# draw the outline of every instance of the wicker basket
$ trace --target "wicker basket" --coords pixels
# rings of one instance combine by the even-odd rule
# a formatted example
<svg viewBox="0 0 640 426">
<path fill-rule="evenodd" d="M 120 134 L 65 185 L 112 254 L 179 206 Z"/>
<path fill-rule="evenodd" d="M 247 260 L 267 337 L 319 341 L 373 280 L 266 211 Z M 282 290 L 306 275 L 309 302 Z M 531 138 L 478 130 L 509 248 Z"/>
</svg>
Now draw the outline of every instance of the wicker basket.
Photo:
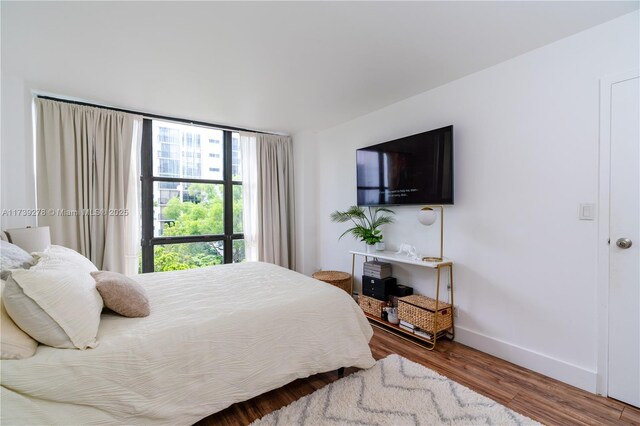
<svg viewBox="0 0 640 426">
<path fill-rule="evenodd" d="M 434 322 L 436 317 L 435 308 L 436 300 L 420 295 L 411 295 L 398 299 L 398 316 L 400 320 L 410 323 L 429 333 L 434 333 Z M 437 324 L 437 328 L 436 333 L 452 327 L 452 312 L 451 305 L 441 301 L 438 303 Z"/>
<path fill-rule="evenodd" d="M 373 298 L 360 294 L 358 297 L 358 303 L 363 311 L 378 318 L 382 318 L 382 313 L 383 309 L 386 304 L 385 302 L 377 299 Z"/>
<path fill-rule="evenodd" d="M 342 289 L 350 294 L 351 292 L 351 275 L 347 273 L 338 271 L 321 271 L 313 273 L 312 277 L 319 280 L 335 286 Z"/>
</svg>

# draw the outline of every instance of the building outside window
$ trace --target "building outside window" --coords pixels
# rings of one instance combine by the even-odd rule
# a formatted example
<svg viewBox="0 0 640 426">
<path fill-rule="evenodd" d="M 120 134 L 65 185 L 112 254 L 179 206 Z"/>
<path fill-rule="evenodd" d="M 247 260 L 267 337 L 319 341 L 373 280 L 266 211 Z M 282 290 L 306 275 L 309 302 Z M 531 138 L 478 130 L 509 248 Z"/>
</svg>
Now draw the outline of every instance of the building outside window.
<svg viewBox="0 0 640 426">
<path fill-rule="evenodd" d="M 236 132 L 232 139 L 232 173 L 233 179 L 240 178 L 240 147 L 239 136 Z"/>
</svg>

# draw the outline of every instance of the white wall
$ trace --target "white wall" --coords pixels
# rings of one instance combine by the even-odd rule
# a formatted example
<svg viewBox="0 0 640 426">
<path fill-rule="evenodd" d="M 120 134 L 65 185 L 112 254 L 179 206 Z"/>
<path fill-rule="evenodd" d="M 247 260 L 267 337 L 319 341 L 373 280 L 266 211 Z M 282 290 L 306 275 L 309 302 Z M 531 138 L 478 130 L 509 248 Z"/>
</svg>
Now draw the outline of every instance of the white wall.
<svg viewBox="0 0 640 426">
<path fill-rule="evenodd" d="M 317 141 L 317 162 L 318 268 L 350 271 L 350 250 L 363 245 L 347 238 L 336 241 L 345 226 L 329 222 L 329 213 L 355 203 L 355 152 L 357 148 L 452 124 L 454 128 L 455 182 L 455 205 L 445 209 L 445 255 L 455 260 L 456 303 L 459 307 L 457 340 L 582 388 L 595 392 L 597 352 L 596 329 L 597 221 L 578 221 L 578 207 L 581 202 L 595 203 L 598 197 L 599 78 L 638 66 L 638 15 L 637 11 L 477 73 L 319 133 Z M 438 226 L 424 227 L 416 221 L 417 207 L 396 207 L 397 222 L 385 228 L 385 240 L 392 249 L 405 242 L 416 246 L 424 254 L 438 253 Z M 413 285 L 419 293 L 431 294 L 433 287 L 433 273 L 419 267 L 395 265 L 394 273 L 401 283 Z"/>
<path fill-rule="evenodd" d="M 2 101 L 0 105 L 2 126 L 0 132 L 1 141 L 0 150 L 0 172 L 2 184 L 0 198 L 0 212 L 4 209 L 35 209 L 35 184 L 32 129 L 30 118 L 31 114 L 30 92 L 25 86 L 24 82 L 6 77 L 8 67 L 3 59 L 2 70 Z M 0 217 L 0 229 L 35 225 L 35 218 L 22 216 L 8 216 L 3 213 Z"/>
<path fill-rule="evenodd" d="M 295 206 L 296 212 L 295 216 L 296 224 L 296 270 L 309 276 L 317 270 L 317 246 L 316 181 L 316 140 L 317 134 L 313 132 L 300 132 L 292 136 L 293 142 L 295 167 L 294 171 L 295 181 Z"/>
</svg>

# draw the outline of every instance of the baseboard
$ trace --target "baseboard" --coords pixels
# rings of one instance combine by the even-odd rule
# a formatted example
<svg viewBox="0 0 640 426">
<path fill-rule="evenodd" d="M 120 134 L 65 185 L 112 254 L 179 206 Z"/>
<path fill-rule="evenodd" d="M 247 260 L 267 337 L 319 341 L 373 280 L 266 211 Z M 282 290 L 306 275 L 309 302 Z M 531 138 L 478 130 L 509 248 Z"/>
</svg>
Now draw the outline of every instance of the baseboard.
<svg viewBox="0 0 640 426">
<path fill-rule="evenodd" d="M 482 334 L 456 325 L 456 335 L 455 340 L 461 343 L 510 362 L 592 393 L 596 393 L 596 387 L 597 375 L 595 371 L 591 371 L 557 359 Z"/>
</svg>

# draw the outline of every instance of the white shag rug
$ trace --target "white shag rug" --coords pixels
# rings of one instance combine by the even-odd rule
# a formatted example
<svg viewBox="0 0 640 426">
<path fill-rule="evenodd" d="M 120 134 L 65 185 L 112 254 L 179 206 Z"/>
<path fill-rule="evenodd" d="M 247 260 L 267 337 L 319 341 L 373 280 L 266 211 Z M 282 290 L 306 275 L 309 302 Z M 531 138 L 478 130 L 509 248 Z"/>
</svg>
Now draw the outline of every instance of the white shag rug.
<svg viewBox="0 0 640 426">
<path fill-rule="evenodd" d="M 252 426 L 291 425 L 395 425 L 538 425 L 540 424 L 509 409 L 502 405 L 467 388 L 425 367 L 394 354 L 380 360 L 370 369 L 357 372 L 330 384 L 254 422 Z"/>
</svg>

